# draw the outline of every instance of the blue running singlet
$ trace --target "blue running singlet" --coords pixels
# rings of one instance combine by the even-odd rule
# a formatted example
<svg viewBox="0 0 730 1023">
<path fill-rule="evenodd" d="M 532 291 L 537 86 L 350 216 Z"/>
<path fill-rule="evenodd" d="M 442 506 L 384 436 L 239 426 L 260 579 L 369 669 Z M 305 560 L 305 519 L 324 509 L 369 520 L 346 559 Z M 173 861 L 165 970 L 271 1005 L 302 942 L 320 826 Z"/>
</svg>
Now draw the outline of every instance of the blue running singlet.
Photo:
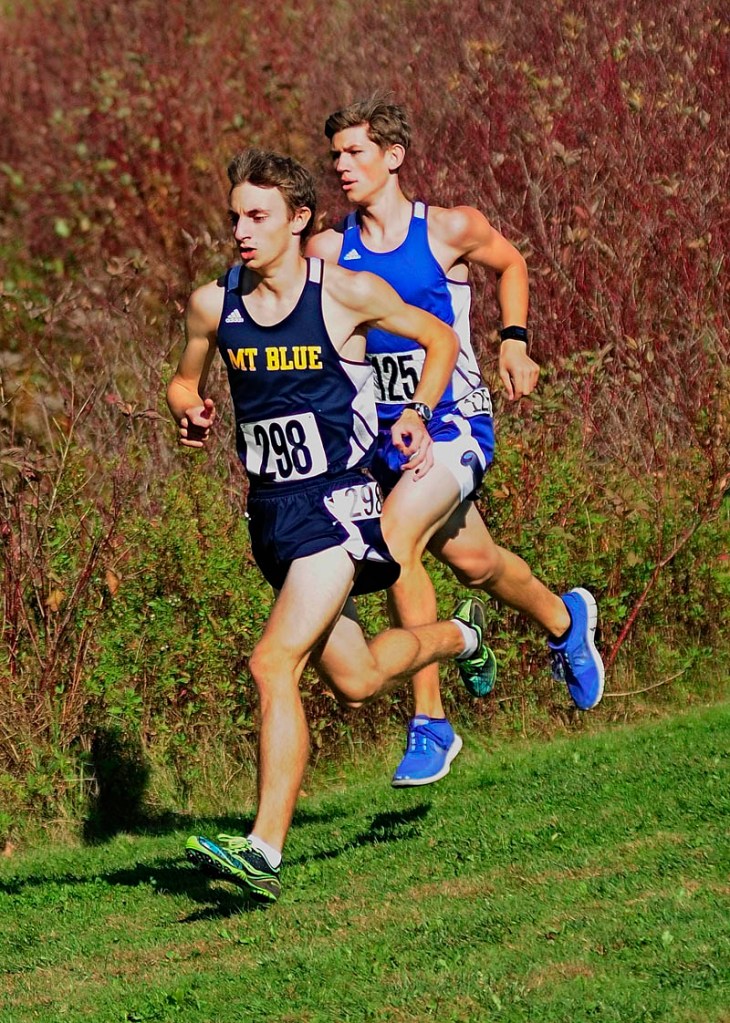
<svg viewBox="0 0 730 1023">
<path fill-rule="evenodd" d="M 351 212 L 345 219 L 339 264 L 354 271 L 365 270 L 384 278 L 405 301 L 431 313 L 453 327 L 459 339 L 460 351 L 452 378 L 436 408 L 428 429 L 434 443 L 434 460 L 448 468 L 457 482 L 461 499 L 473 498 L 493 457 L 494 443 L 491 396 L 481 380 L 481 373 L 471 344 L 470 321 L 471 290 L 469 284 L 450 280 L 431 252 L 428 237 L 427 207 L 421 200 L 412 203 L 412 213 L 407 236 L 401 245 L 389 252 L 373 252 L 363 244 L 356 212 Z M 374 369 L 380 433 L 372 468 L 373 474 L 387 494 L 398 482 L 406 459 L 391 442 L 390 427 L 402 412 L 404 403 L 412 399 L 423 370 L 426 351 L 414 341 L 373 328 L 367 334 L 367 357 Z"/>
<path fill-rule="evenodd" d="M 471 344 L 469 318 L 471 294 L 469 283 L 451 281 L 433 255 L 428 240 L 427 206 L 421 200 L 412 203 L 412 213 L 407 237 L 395 250 L 378 253 L 367 248 L 362 241 L 357 213 L 353 211 L 345 219 L 339 265 L 354 271 L 367 270 L 386 280 L 405 302 L 426 310 L 454 328 L 460 340 L 460 353 L 452 378 L 437 408 L 444 411 L 482 385 L 480 370 Z M 367 334 L 367 357 L 374 369 L 376 397 L 380 422 L 392 422 L 400 416 L 404 403 L 411 400 L 422 372 L 426 352 L 415 341 L 373 328 Z"/>
</svg>

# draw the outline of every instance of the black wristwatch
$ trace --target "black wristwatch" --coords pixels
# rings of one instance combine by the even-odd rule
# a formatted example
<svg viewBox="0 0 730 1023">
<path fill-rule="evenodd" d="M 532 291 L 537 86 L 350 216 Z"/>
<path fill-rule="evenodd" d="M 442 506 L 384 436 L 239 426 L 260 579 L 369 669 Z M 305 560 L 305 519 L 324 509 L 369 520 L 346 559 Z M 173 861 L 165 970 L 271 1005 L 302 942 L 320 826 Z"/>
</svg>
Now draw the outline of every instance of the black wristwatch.
<svg viewBox="0 0 730 1023">
<path fill-rule="evenodd" d="M 414 410 L 424 423 L 430 422 L 433 416 L 433 411 L 428 405 L 422 402 L 415 401 L 415 402 L 406 403 L 403 410 L 410 409 Z"/>
</svg>

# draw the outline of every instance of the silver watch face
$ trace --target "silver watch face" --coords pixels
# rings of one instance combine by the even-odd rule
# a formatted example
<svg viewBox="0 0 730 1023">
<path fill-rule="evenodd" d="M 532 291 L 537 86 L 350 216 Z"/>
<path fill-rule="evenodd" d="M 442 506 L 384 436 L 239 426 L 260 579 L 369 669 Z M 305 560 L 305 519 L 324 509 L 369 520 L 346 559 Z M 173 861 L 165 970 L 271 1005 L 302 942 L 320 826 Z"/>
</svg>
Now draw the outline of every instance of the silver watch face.
<svg viewBox="0 0 730 1023">
<path fill-rule="evenodd" d="M 425 423 L 429 422 L 432 419 L 433 413 L 430 407 L 424 403 L 420 402 L 413 402 L 406 406 L 407 407 L 413 409 Z"/>
</svg>

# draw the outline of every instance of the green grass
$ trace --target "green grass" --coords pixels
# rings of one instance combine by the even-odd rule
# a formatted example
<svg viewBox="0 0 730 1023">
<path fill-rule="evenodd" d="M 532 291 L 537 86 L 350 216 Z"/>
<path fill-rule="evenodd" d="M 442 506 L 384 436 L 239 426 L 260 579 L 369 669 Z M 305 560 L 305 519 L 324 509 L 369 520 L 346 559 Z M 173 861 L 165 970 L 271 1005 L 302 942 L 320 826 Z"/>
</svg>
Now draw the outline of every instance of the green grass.
<svg viewBox="0 0 730 1023">
<path fill-rule="evenodd" d="M 382 757 L 345 778 L 314 781 L 319 793 L 302 800 L 288 848 L 282 900 L 269 909 L 253 908 L 233 887 L 207 881 L 188 866 L 180 853 L 189 830 L 232 830 L 236 821 L 171 819 L 154 833 L 121 836 L 96 846 L 35 848 L 9 859 L 0 867 L 0 1022 L 141 1021 L 321 1023 L 406 1020 L 603 1023 L 717 1023 L 730 1020 L 730 853 L 728 846 L 730 703 L 671 718 L 541 743 L 505 744 L 470 735 L 450 777 L 435 787 L 392 791 Z"/>
</svg>

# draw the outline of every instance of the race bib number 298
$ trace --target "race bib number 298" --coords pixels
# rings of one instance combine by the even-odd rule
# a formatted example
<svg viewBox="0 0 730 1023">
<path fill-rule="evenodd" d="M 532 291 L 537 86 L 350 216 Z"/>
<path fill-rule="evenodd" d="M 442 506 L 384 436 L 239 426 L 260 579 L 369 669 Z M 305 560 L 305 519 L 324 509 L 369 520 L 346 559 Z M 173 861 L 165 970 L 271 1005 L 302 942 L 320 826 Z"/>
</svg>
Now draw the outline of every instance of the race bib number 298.
<svg viewBox="0 0 730 1023">
<path fill-rule="evenodd" d="M 253 474 L 269 478 L 277 482 L 298 481 L 319 475 L 327 470 L 327 459 L 314 413 L 302 413 L 295 416 L 277 418 L 250 423 L 244 423 L 240 426 L 246 446 L 246 469 Z"/>
<path fill-rule="evenodd" d="M 383 497 L 380 487 L 374 480 L 366 483 L 352 485 L 335 491 L 325 498 L 325 503 L 338 521 L 343 522 L 355 522 L 359 520 L 378 518 L 382 512 Z"/>
</svg>

